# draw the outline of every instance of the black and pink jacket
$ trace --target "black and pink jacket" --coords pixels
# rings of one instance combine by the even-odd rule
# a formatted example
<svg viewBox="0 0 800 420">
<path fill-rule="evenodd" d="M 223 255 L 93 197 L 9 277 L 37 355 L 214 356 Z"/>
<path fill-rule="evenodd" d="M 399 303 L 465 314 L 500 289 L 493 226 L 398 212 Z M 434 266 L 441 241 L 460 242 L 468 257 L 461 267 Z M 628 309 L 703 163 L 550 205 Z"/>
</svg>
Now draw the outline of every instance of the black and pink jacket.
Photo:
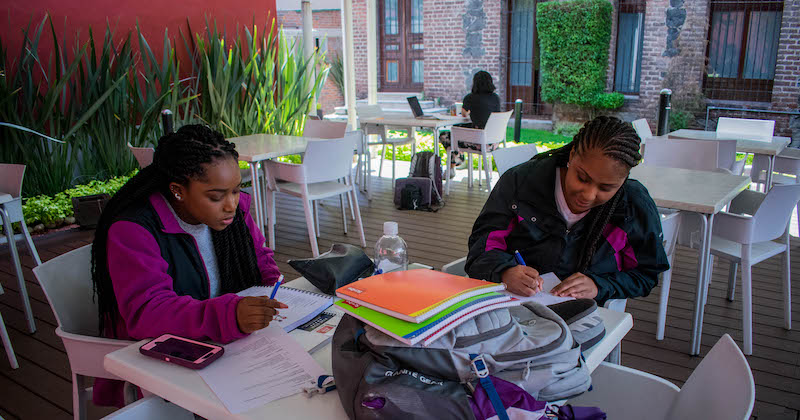
<svg viewBox="0 0 800 420">
<path fill-rule="evenodd" d="M 542 273 L 553 272 L 563 280 L 577 271 L 581 252 L 592 215 L 588 215 L 569 229 L 557 208 L 555 196 L 556 157 L 547 157 L 524 163 L 505 172 L 496 185 L 475 223 L 470 237 L 466 270 L 471 277 L 500 283 L 502 271 L 516 265 L 513 253 L 518 250 L 527 264 Z M 656 206 L 645 187 L 637 181 L 629 179 L 623 184 L 621 201 L 603 231 L 604 241 L 598 245 L 589 268 L 584 274 L 592 278 L 598 286 L 597 301 L 601 304 L 610 299 L 646 296 L 657 283 L 657 275 L 670 267 L 664 250 L 660 218 Z"/>
<path fill-rule="evenodd" d="M 119 308 L 119 318 L 114 332 L 107 331 L 105 335 L 121 339 L 141 340 L 169 333 L 195 339 L 227 343 L 248 335 L 240 331 L 236 319 L 236 306 L 242 298 L 231 293 L 210 298 L 208 277 L 205 265 L 194 238 L 183 230 L 160 193 L 153 193 L 142 206 L 126 210 L 109 229 L 107 248 L 109 271 Z M 258 266 L 265 286 L 277 282 L 280 272 L 273 258 L 273 251 L 265 246 L 265 239 L 250 215 L 251 196 L 241 192 L 239 204 L 254 244 Z M 99 379 L 94 388 L 94 403 L 105 405 L 118 405 L 118 385 Z"/>
</svg>

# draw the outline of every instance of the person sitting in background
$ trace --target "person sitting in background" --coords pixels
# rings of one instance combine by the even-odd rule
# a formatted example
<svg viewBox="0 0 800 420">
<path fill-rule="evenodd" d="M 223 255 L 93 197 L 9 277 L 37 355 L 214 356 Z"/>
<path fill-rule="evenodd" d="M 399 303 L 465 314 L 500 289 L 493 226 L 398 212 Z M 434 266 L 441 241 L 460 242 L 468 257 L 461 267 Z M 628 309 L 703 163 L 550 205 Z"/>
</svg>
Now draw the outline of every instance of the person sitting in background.
<svg viewBox="0 0 800 420">
<path fill-rule="evenodd" d="M 473 77 L 473 85 L 470 93 L 463 97 L 462 116 L 471 118 L 471 123 L 456 124 L 463 127 L 482 129 L 484 128 L 492 112 L 500 112 L 500 98 L 495 92 L 492 76 L 487 71 L 478 71 Z M 454 168 L 464 162 L 464 156 L 460 153 L 452 152 L 450 177 L 455 176 Z M 440 134 L 439 142 L 446 148 L 449 148 L 451 144 L 451 134 L 448 130 Z M 467 148 L 480 151 L 479 146 L 469 143 L 458 142 L 459 149 Z M 498 145 L 494 144 L 489 146 L 489 151 L 493 151 Z"/>
<path fill-rule="evenodd" d="M 142 169 L 117 192 L 104 209 L 98 224 L 92 248 L 92 277 L 98 308 L 101 335 L 111 338 L 140 340 L 168 333 L 193 339 L 228 343 L 269 325 L 278 308 L 287 308 L 284 304 L 265 297 L 238 297 L 236 293 L 251 286 L 275 284 L 280 275 L 271 250 L 265 246 L 265 239 L 250 215 L 250 196 L 240 191 L 241 178 L 235 146 L 210 128 L 199 125 L 189 125 L 161 138 L 155 150 L 153 163 Z M 123 405 L 123 382 L 97 378 L 94 385 L 93 399 L 96 405 Z"/>
<path fill-rule="evenodd" d="M 658 274 L 668 269 L 669 265 L 663 244 L 660 216 L 653 200 L 644 186 L 636 180 L 629 179 L 630 170 L 641 161 L 640 139 L 631 125 L 616 118 L 601 116 L 585 124 L 570 143 L 560 148 L 539 154 L 529 161 L 510 169 L 502 175 L 473 226 L 465 268 L 470 277 L 505 283 L 510 292 L 528 297 L 540 290 L 543 282 L 539 274 L 553 272 L 563 281 L 551 291 L 554 295 L 595 299 L 601 306 L 609 299 L 646 296 L 657 283 Z M 519 264 L 513 254 L 518 250 L 527 265 Z"/>
</svg>

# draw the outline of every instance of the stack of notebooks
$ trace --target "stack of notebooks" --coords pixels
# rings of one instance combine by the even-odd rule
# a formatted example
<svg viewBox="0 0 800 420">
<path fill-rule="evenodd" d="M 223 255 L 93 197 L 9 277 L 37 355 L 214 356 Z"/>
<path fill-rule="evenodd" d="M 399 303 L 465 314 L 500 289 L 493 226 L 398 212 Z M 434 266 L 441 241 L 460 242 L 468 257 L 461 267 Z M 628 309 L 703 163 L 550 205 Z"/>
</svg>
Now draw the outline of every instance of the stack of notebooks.
<svg viewBox="0 0 800 420">
<path fill-rule="evenodd" d="M 426 346 L 457 326 L 479 314 L 499 308 L 520 305 L 519 300 L 504 293 L 504 285 L 430 270 L 421 269 L 386 273 L 363 279 L 337 289 L 336 295 L 344 300 L 334 303 L 347 313 L 398 340 L 409 345 L 414 345 L 420 342 Z"/>
</svg>

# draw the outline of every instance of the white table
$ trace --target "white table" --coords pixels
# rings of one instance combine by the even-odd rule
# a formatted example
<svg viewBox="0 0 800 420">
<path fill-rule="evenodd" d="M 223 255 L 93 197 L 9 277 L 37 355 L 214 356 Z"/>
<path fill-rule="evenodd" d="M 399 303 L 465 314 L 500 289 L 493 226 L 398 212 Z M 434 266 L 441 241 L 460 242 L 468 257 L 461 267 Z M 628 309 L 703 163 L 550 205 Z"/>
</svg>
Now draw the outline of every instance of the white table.
<svg viewBox="0 0 800 420">
<path fill-rule="evenodd" d="M 681 129 L 668 134 L 667 136 L 686 139 L 715 141 L 726 140 L 735 140 L 737 143 L 737 152 L 744 153 L 750 153 L 767 156 L 769 160 L 766 182 L 766 190 L 769 190 L 771 186 L 775 157 L 785 149 L 791 140 L 789 137 L 773 136 L 772 142 L 764 141 L 754 140 L 745 135 L 737 135 L 734 133 L 719 133 L 712 131 Z"/>
<path fill-rule="evenodd" d="M 104 366 L 107 371 L 192 412 L 209 419 L 263 419 L 267 418 L 310 419 L 347 419 L 336 391 L 308 398 L 299 394 L 274 401 L 246 412 L 235 415 L 229 412 L 197 372 L 141 355 L 138 348 L 149 340 L 143 340 L 105 356 Z M 592 372 L 617 345 L 632 327 L 633 323 L 631 314 L 598 308 L 598 312 L 605 323 L 606 335 L 595 346 L 584 353 L 587 366 Z M 331 360 L 332 346 L 329 344 L 311 355 L 328 373 L 332 373 Z M 287 283 L 291 287 L 307 290 L 318 290 L 303 277 Z"/>
<path fill-rule="evenodd" d="M 239 155 L 239 160 L 249 163 L 252 180 L 253 199 L 255 203 L 255 220 L 260 229 L 264 230 L 267 220 L 266 210 L 264 204 L 265 199 L 270 195 L 265 193 L 266 197 L 262 197 L 262 188 L 258 173 L 259 166 L 261 166 L 264 182 L 268 183 L 268 175 L 266 166 L 262 162 L 269 159 L 285 156 L 304 153 L 309 140 L 318 140 L 314 138 L 267 134 L 257 134 L 227 139 L 234 144 Z M 266 209 L 270 208 L 271 203 L 267 203 Z M 275 246 L 271 242 L 270 247 Z"/>
<path fill-rule="evenodd" d="M 370 125 L 377 126 L 387 126 L 406 127 L 410 132 L 416 128 L 431 128 L 434 132 L 434 146 L 436 155 L 439 155 L 439 130 L 443 128 L 458 124 L 470 122 L 470 119 L 458 116 L 443 116 L 442 119 L 426 118 L 417 118 L 405 116 L 386 116 L 382 117 L 360 118 L 359 123 L 364 131 L 366 131 L 366 126 Z"/>
<path fill-rule="evenodd" d="M 701 217 L 701 245 L 699 253 L 698 277 L 691 343 L 689 354 L 696 355 L 700 353 L 700 347 L 704 309 L 711 272 L 710 261 L 710 247 L 714 215 L 720 211 L 735 197 L 749 186 L 751 180 L 747 177 L 715 172 L 700 171 L 677 168 L 656 167 L 640 165 L 631 170 L 630 177 L 639 181 L 646 187 L 657 206 L 667 208 L 696 213 Z"/>
</svg>

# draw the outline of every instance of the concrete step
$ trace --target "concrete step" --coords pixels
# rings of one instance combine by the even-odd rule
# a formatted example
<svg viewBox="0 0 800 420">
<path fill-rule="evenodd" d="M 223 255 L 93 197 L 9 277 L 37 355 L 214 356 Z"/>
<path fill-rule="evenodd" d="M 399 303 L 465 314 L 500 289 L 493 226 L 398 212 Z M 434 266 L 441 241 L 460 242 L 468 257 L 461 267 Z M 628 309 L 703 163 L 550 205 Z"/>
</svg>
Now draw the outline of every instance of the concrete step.
<svg viewBox="0 0 800 420">
<path fill-rule="evenodd" d="M 420 99 L 424 98 L 423 97 L 423 93 L 419 92 L 378 92 L 378 97 L 377 98 L 379 102 L 384 100 L 389 101 L 405 101 L 407 97 L 416 96 Z"/>
</svg>

